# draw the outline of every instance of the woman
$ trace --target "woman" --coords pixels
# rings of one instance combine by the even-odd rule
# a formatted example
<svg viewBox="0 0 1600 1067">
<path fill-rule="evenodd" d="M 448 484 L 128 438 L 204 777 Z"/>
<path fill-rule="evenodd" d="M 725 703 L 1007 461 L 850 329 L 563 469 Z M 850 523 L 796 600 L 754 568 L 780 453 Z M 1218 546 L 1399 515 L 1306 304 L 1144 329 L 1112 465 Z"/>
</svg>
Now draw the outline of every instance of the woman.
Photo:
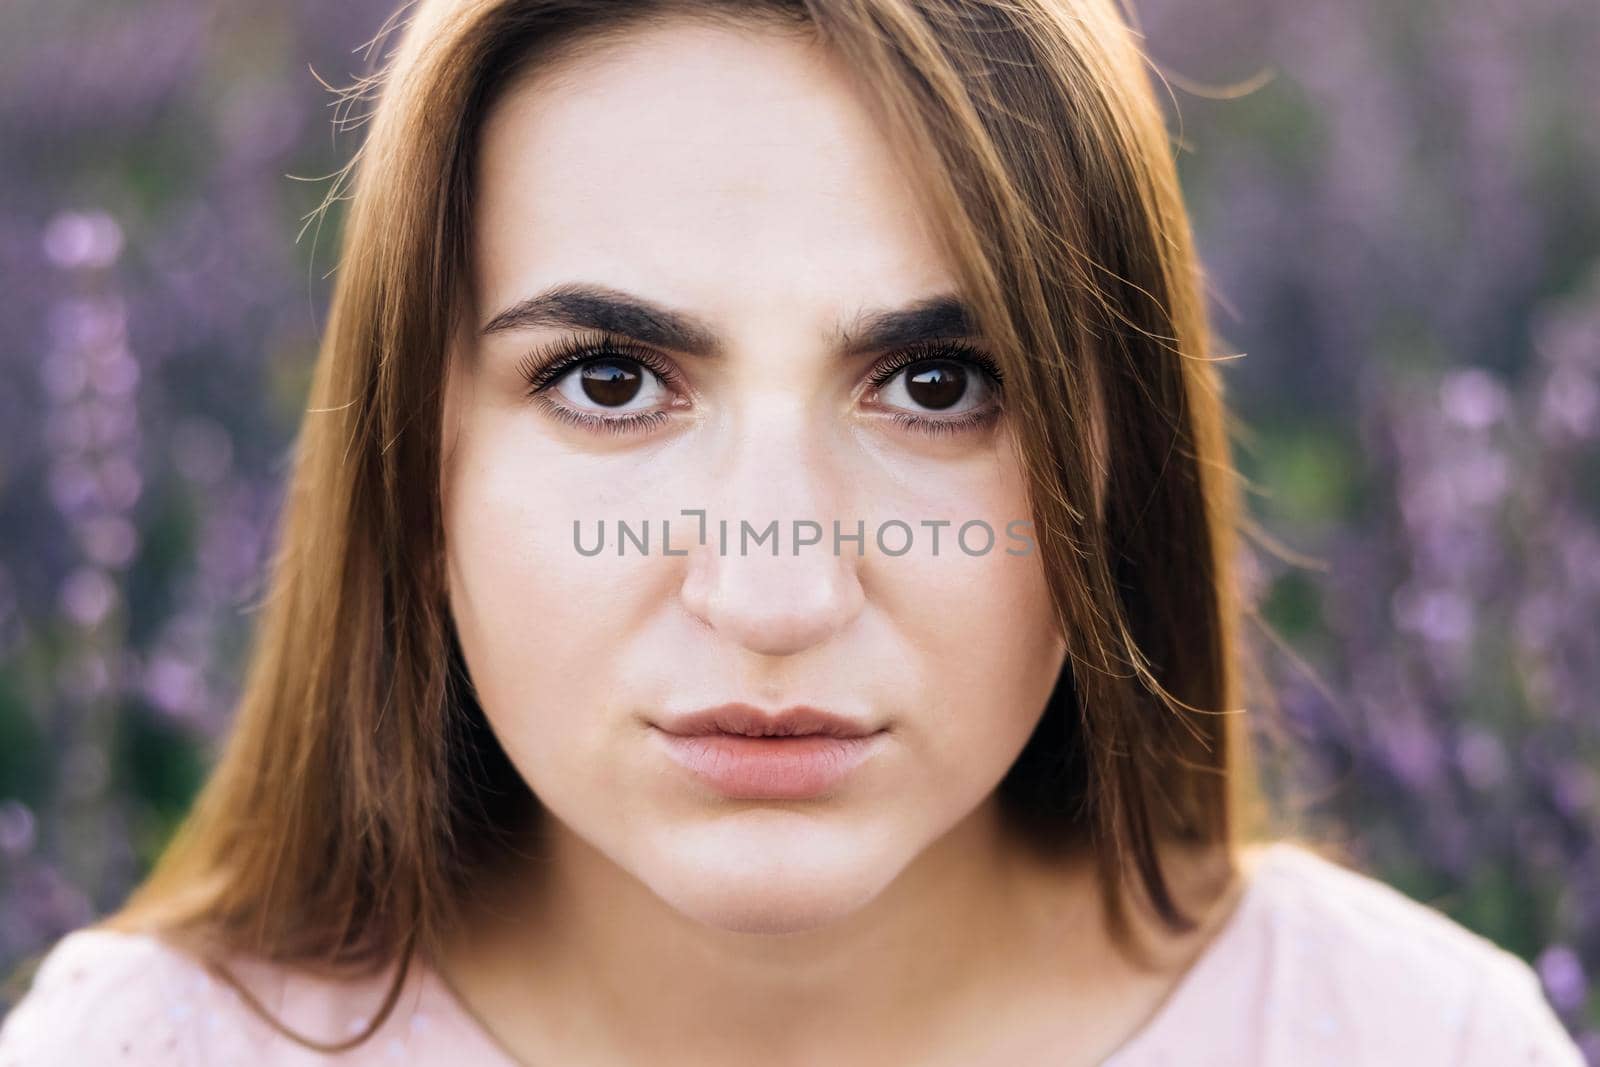
<svg viewBox="0 0 1600 1067">
<path fill-rule="evenodd" d="M 1238 502 L 1189 235 L 1163 125 L 1132 36 L 1107 1 L 440 2 L 421 4 L 385 74 L 355 178 L 334 305 L 304 424 L 267 608 L 226 754 L 154 873 L 119 913 L 55 946 L 0 1040 L 0 1063 L 977 1064 L 1513 1063 L 1577 1061 L 1525 964 L 1458 925 L 1286 837 L 1268 837 L 1243 728 L 1233 563 Z"/>
</svg>

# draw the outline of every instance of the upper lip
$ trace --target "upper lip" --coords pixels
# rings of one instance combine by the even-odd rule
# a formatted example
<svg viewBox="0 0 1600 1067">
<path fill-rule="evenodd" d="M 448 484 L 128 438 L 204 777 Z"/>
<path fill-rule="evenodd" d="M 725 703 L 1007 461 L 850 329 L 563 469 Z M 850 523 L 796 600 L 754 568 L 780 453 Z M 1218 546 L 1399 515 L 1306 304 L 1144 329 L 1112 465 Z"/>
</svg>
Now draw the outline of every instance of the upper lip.
<svg viewBox="0 0 1600 1067">
<path fill-rule="evenodd" d="M 785 736 L 818 735 L 842 738 L 867 736 L 878 731 L 874 727 L 812 706 L 796 705 L 777 711 L 767 711 L 748 704 L 730 703 L 671 718 L 659 725 L 661 729 L 676 735 L 693 736 L 721 733 L 750 736 Z"/>
</svg>

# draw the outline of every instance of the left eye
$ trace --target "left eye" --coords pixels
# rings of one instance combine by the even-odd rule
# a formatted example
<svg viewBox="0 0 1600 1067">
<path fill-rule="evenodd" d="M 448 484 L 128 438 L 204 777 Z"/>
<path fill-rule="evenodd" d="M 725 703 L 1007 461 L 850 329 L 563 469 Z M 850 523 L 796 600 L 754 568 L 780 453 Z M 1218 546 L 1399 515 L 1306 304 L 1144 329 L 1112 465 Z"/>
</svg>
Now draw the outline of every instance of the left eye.
<svg viewBox="0 0 1600 1067">
<path fill-rule="evenodd" d="M 898 370 L 878 389 L 879 398 L 893 405 L 906 408 L 912 411 L 940 412 L 948 414 L 964 414 L 988 403 L 992 389 L 982 372 L 957 360 L 941 358 L 917 361 Z"/>
</svg>

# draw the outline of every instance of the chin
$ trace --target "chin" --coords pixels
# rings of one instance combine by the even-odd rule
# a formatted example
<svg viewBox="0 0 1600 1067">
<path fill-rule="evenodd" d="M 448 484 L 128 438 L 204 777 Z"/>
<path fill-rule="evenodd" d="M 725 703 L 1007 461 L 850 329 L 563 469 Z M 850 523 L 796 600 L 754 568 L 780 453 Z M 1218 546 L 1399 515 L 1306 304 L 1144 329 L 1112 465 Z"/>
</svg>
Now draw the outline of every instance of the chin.
<svg viewBox="0 0 1600 1067">
<path fill-rule="evenodd" d="M 692 848 L 679 845 L 660 858 L 666 866 L 641 879 L 669 906 L 702 924 L 732 932 L 774 934 L 802 932 L 840 922 L 878 896 L 899 871 L 884 857 L 873 856 L 858 842 L 852 848 L 836 842 L 832 848 L 798 848 L 790 835 L 768 835 L 763 843 L 750 842 L 740 847 Z"/>
</svg>

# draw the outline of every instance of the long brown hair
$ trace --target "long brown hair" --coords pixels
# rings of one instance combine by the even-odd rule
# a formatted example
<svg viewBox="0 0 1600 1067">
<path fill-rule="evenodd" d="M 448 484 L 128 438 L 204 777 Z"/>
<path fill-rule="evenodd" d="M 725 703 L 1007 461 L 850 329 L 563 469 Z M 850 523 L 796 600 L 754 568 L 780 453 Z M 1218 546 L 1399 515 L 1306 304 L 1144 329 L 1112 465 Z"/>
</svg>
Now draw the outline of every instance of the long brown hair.
<svg viewBox="0 0 1600 1067">
<path fill-rule="evenodd" d="M 237 951 L 310 969 L 366 971 L 400 964 L 383 1006 L 361 1035 L 326 1044 L 290 1032 L 239 986 L 268 1021 L 304 1044 L 331 1052 L 364 1041 L 392 1010 L 412 957 L 432 958 L 475 877 L 527 829 L 539 806 L 494 739 L 472 694 L 442 591 L 441 391 L 455 318 L 472 305 L 469 235 L 478 129 L 498 90 L 531 65 L 658 19 L 688 16 L 815 36 L 841 56 L 888 141 L 921 182 L 926 211 L 1006 375 L 1009 416 L 1024 459 L 1038 547 L 1069 656 L 1038 729 L 999 788 L 1005 812 L 1040 845 L 1087 844 L 1116 941 L 1129 944 L 1128 886 L 1137 886 L 1169 929 L 1192 930 L 1157 856 L 1165 842 L 1200 845 L 1232 859 L 1265 814 L 1241 708 L 1243 604 L 1235 574 L 1242 489 L 1229 454 L 1228 419 L 1170 141 L 1135 33 L 1110 0 L 425 0 L 410 13 L 399 49 L 346 92 L 346 104 L 372 104 L 367 136 L 323 204 L 349 200 L 332 306 L 296 448 L 277 550 L 232 732 L 212 774 L 150 876 L 102 927 L 161 933 L 230 978 L 220 960 Z"/>
</svg>

